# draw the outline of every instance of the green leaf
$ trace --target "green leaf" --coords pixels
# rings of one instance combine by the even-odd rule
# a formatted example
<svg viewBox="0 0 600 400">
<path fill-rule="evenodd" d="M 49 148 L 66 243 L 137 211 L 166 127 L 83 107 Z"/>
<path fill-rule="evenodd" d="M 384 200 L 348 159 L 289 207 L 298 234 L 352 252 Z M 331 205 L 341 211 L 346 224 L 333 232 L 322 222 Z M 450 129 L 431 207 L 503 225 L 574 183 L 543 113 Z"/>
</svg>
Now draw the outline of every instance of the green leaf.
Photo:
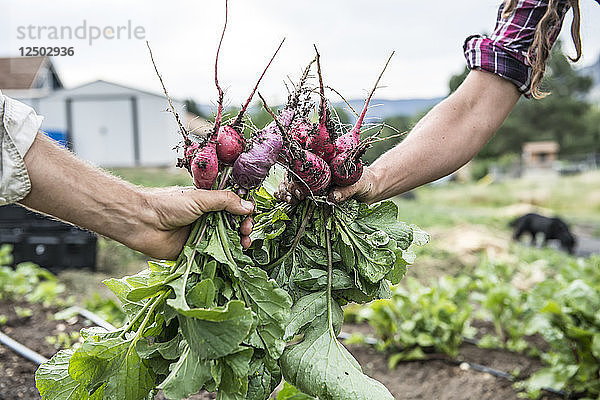
<svg viewBox="0 0 600 400">
<path fill-rule="evenodd" d="M 245 400 L 248 389 L 248 376 L 241 377 L 237 376 L 230 366 L 223 362 L 222 367 L 221 381 L 217 395 L 217 400 Z"/>
<path fill-rule="evenodd" d="M 187 294 L 187 301 L 195 307 L 206 308 L 214 307 L 214 303 L 216 291 L 215 286 L 212 279 L 204 279 L 196 284 Z"/>
<path fill-rule="evenodd" d="M 119 365 L 119 369 L 112 374 L 107 383 L 104 393 L 105 398 L 110 398 L 130 400 L 146 399 L 149 392 L 154 389 L 156 377 L 154 371 L 151 370 L 147 362 L 140 359 L 134 349 L 128 353 L 124 354 L 122 363 Z"/>
<path fill-rule="evenodd" d="M 325 249 L 321 247 L 308 247 L 303 245 L 299 245 L 298 248 L 302 257 L 303 265 L 318 268 L 322 268 L 327 266 L 327 254 Z M 337 253 L 333 253 L 333 262 L 335 263 L 341 261 L 340 257 Z"/>
<path fill-rule="evenodd" d="M 359 400 L 386 399 L 393 400 L 394 398 L 382 384 L 364 374 L 359 364 L 335 337 L 327 322 L 327 318 L 323 317 L 318 320 L 306 331 L 303 341 L 298 344 L 286 348 L 280 360 L 285 379 L 304 392 L 324 400 Z"/>
<path fill-rule="evenodd" d="M 301 268 L 297 272 L 293 277 L 293 280 L 296 285 L 301 288 L 308 291 L 320 291 L 327 287 L 327 272 L 321 269 L 311 269 Z M 354 284 L 353 280 L 346 272 L 339 269 L 333 269 L 333 283 L 332 290 L 340 290 L 353 288 Z"/>
<path fill-rule="evenodd" d="M 600 358 L 600 332 L 594 334 L 591 347 L 592 353 L 596 358 Z"/>
<path fill-rule="evenodd" d="M 248 390 L 246 398 L 248 400 L 263 400 L 268 398 L 275 389 L 281 383 L 281 372 L 278 364 L 275 360 L 271 359 L 267 356 L 263 357 L 257 357 L 256 351 L 249 367 L 249 373 Z"/>
<path fill-rule="evenodd" d="M 126 297 L 129 301 L 137 302 L 157 294 L 161 291 L 165 289 L 165 285 L 170 279 L 171 281 L 182 274 L 174 274 L 165 278 L 163 281 L 155 283 L 149 286 L 134 289 L 129 292 Z"/>
<path fill-rule="evenodd" d="M 41 364 L 35 374 L 36 386 L 43 400 L 98 400 L 102 399 L 104 389 L 103 385 L 99 388 L 90 396 L 82 383 L 75 380 L 68 374 L 69 360 L 73 353 L 73 350 L 61 350 L 45 363 Z"/>
<path fill-rule="evenodd" d="M 182 310 L 189 310 L 190 308 L 186 300 L 186 295 L 185 297 L 186 289 L 186 277 L 185 275 L 169 283 L 168 286 L 172 288 L 175 298 L 169 298 L 166 302 L 169 306 L 173 308 L 179 312 Z"/>
<path fill-rule="evenodd" d="M 352 242 L 349 236 L 341 229 L 338 231 L 340 239 L 335 245 L 336 250 L 340 254 L 342 262 L 347 268 L 353 268 L 355 265 L 355 253 Z"/>
<path fill-rule="evenodd" d="M 272 358 L 279 358 L 285 346 L 285 342 L 283 336 L 290 317 L 292 301 L 288 293 L 279 287 L 275 281 L 269 278 L 265 271 L 256 267 L 248 267 L 239 271 L 243 289 L 248 295 L 251 301 L 251 307 L 258 317 L 258 333 L 267 346 L 266 350 Z"/>
<path fill-rule="evenodd" d="M 174 360 L 179 358 L 181 352 L 180 349 L 181 335 L 178 335 L 169 341 L 165 342 L 155 342 L 150 344 L 148 339 L 144 338 L 140 339 L 136 344 L 136 350 L 139 356 L 147 359 L 159 354 L 167 360 Z"/>
<path fill-rule="evenodd" d="M 562 390 L 569 379 L 571 377 L 577 372 L 578 367 L 575 364 L 570 366 L 561 366 L 560 369 L 551 367 L 542 369 L 534 373 L 530 378 L 523 382 L 523 386 L 525 386 L 528 391 L 537 391 L 546 388 L 551 388 L 555 390 Z"/>
<path fill-rule="evenodd" d="M 212 379 L 211 370 L 211 362 L 208 360 L 202 360 L 184 341 L 183 346 L 183 350 L 179 359 L 169 367 L 170 373 L 164 381 L 159 386 L 164 392 L 166 397 L 170 399 L 181 399 L 197 392 L 203 387 L 206 382 Z"/>
<path fill-rule="evenodd" d="M 429 234 L 419 228 L 418 226 L 414 225 L 409 225 L 412 230 L 412 244 L 420 246 L 424 246 L 425 245 L 430 241 L 430 237 Z"/>
<path fill-rule="evenodd" d="M 113 278 L 102 281 L 115 295 L 119 300 L 121 302 L 121 306 L 125 312 L 130 318 L 143 308 L 144 303 L 140 301 L 131 301 L 127 299 L 127 296 L 130 291 L 134 289 L 125 279 L 118 279 Z"/>
<path fill-rule="evenodd" d="M 225 252 L 225 250 L 221 241 L 221 238 L 217 229 L 212 229 L 208 228 L 206 233 L 208 236 L 208 244 L 205 250 L 204 248 L 204 253 L 210 256 L 220 263 L 228 265 L 230 262 Z"/>
<path fill-rule="evenodd" d="M 216 275 L 217 263 L 214 259 L 209 261 L 205 262 L 201 271 L 197 271 L 201 274 L 201 279 L 209 279 L 214 280 Z"/>
<path fill-rule="evenodd" d="M 288 340 L 292 339 L 296 334 L 300 333 L 302 328 L 310 324 L 318 318 L 325 314 L 327 310 L 327 294 L 325 291 L 311 293 L 299 299 L 293 306 L 291 312 L 292 316 L 285 329 L 284 339 Z"/>
<path fill-rule="evenodd" d="M 284 382 L 283 388 L 279 392 L 277 396 L 276 400 L 315 400 L 315 398 L 311 396 L 307 395 L 303 393 L 293 386 L 286 382 Z"/>
<path fill-rule="evenodd" d="M 373 283 L 378 283 L 393 267 L 396 260 L 396 256 L 392 250 L 385 248 L 381 248 L 375 247 L 366 240 L 366 234 L 358 231 L 353 230 L 341 220 L 338 220 L 339 224 L 338 232 L 343 232 L 347 235 L 354 248 L 355 259 L 352 265 L 345 265 L 349 268 L 354 267 L 359 273 Z"/>
<path fill-rule="evenodd" d="M 112 338 L 95 341 L 93 337 L 83 343 L 73 354 L 69 363 L 69 375 L 74 379 L 84 384 L 89 392 L 106 383 L 104 394 L 106 398 L 129 400 L 145 399 L 149 392 L 154 388 L 155 380 L 155 375 L 146 362 L 140 358 L 135 349 L 135 344 L 130 341 L 126 341 L 120 338 Z"/>
<path fill-rule="evenodd" d="M 240 343 L 248 336 L 253 325 L 252 311 L 240 300 L 232 300 L 223 307 L 216 307 L 208 309 L 201 308 L 187 309 L 178 309 L 180 314 L 179 319 L 181 331 L 192 349 L 202 358 L 208 358 L 215 359 L 230 354 L 239 348 Z"/>
<path fill-rule="evenodd" d="M 414 229 L 402 222 L 398 222 L 398 209 L 395 203 L 391 201 L 384 201 L 368 209 L 363 207 L 361 210 L 361 217 L 356 220 L 357 224 L 370 233 L 374 231 L 384 231 L 392 238 L 397 241 L 400 248 L 405 249 L 413 242 Z"/>
<path fill-rule="evenodd" d="M 241 347 L 238 351 L 231 354 L 225 357 L 224 358 L 225 363 L 229 366 L 235 375 L 240 378 L 247 377 L 249 373 L 250 364 L 254 351 L 251 347 Z"/>
<path fill-rule="evenodd" d="M 409 349 L 402 352 L 396 353 L 390 356 L 388 360 L 388 368 L 391 370 L 395 369 L 398 364 L 402 361 L 406 361 L 421 360 L 426 358 L 426 355 L 420 347 L 414 347 L 416 348 Z"/>
<path fill-rule="evenodd" d="M 402 253 L 405 252 L 401 250 L 396 252 L 396 260 L 393 269 L 389 271 L 386 277 L 393 285 L 397 285 L 404 277 L 407 271 L 408 262 L 404 259 Z"/>
<path fill-rule="evenodd" d="M 265 234 L 265 239 L 270 240 L 275 238 L 279 236 L 285 231 L 286 227 L 286 223 L 280 220 L 276 220 L 278 221 L 272 221 L 271 231 Z"/>
<path fill-rule="evenodd" d="M 151 260 L 147 261 L 149 268 L 153 273 L 162 274 L 169 274 L 171 268 L 175 265 L 175 261 L 154 261 Z"/>
<path fill-rule="evenodd" d="M 297 286 L 305 290 L 313 291 L 318 290 L 322 290 L 326 284 L 327 276 L 327 272 L 321 269 L 316 269 L 300 268 L 294 275 L 292 279 Z M 325 283 L 323 286 L 322 280 L 325 279 Z"/>
</svg>

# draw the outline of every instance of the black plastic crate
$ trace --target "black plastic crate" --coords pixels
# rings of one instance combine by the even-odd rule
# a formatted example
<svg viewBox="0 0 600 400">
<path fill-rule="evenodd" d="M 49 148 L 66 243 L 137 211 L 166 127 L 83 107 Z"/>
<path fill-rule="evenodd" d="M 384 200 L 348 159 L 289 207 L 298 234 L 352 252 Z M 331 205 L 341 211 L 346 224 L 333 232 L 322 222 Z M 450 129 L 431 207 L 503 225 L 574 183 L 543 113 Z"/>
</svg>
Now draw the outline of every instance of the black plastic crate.
<svg viewBox="0 0 600 400">
<path fill-rule="evenodd" d="M 88 268 L 95 271 L 96 265 L 96 250 L 97 238 L 95 234 L 31 211 L 17 205 L 0 206 L 0 243 L 13 245 L 13 254 L 14 264 L 27 261 L 33 262 L 54 272 L 69 268 Z"/>
</svg>

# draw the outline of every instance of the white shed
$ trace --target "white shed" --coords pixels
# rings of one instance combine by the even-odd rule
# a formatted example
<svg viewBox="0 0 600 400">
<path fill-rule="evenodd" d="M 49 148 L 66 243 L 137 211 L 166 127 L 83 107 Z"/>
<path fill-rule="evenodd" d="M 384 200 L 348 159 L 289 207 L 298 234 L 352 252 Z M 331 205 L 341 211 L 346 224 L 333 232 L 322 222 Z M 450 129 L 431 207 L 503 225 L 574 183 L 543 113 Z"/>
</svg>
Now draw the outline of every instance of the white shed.
<svg viewBox="0 0 600 400">
<path fill-rule="evenodd" d="M 100 166 L 107 167 L 155 166 L 175 165 L 176 154 L 173 148 L 180 139 L 176 122 L 172 114 L 166 111 L 168 104 L 164 96 L 105 81 L 99 80 L 70 89 L 59 89 L 46 96 L 28 101 L 39 114 L 45 117 L 41 128 L 54 138 L 64 137 L 69 148 L 80 157 Z M 179 113 L 183 116 L 183 105 L 179 102 L 173 102 Z"/>
</svg>

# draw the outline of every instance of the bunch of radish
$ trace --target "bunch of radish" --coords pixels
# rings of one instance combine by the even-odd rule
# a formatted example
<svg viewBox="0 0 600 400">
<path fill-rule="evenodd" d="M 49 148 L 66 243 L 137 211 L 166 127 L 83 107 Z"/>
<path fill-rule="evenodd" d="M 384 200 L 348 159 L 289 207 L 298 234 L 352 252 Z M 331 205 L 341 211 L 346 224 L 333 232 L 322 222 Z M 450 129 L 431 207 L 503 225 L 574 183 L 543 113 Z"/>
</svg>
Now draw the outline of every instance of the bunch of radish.
<svg viewBox="0 0 600 400">
<path fill-rule="evenodd" d="M 218 64 L 219 54 L 227 26 L 227 0 L 225 6 L 225 21 L 216 53 L 214 79 L 218 94 L 217 109 L 213 125 L 209 132 L 204 136 L 188 132 L 181 122 L 170 100 L 161 78 L 162 86 L 183 137 L 183 154 L 177 165 L 189 171 L 197 188 L 204 189 L 214 188 L 220 172 L 226 170 L 231 172 L 232 183 L 239 193 L 245 193 L 260 186 L 273 166 L 278 163 L 287 168 L 290 177 L 307 196 L 324 195 L 333 186 L 348 186 L 357 182 L 362 176 L 363 168 L 361 157 L 370 145 L 378 139 L 376 134 L 361 141 L 361 130 L 370 101 L 377 86 L 394 53 L 391 54 L 368 96 L 354 126 L 346 132 L 333 118 L 333 110 L 326 99 L 319 52 L 315 46 L 316 57 L 308 64 L 281 111 L 276 116 L 263 100 L 264 107 L 273 116 L 273 121 L 255 133 L 247 141 L 244 135 L 244 115 L 261 81 L 285 40 L 281 42 L 237 115 L 224 123 L 223 93 L 218 80 Z M 310 97 L 317 88 L 309 87 L 308 82 L 311 68 L 316 61 L 318 84 L 318 100 L 313 102 Z M 310 116 L 314 103 L 319 105 L 315 113 L 315 123 L 311 122 Z"/>
<path fill-rule="evenodd" d="M 224 123 L 223 118 L 224 112 L 223 107 L 224 93 L 219 84 L 218 77 L 218 61 L 220 51 L 227 25 L 227 0 L 225 6 L 225 21 L 215 57 L 215 74 L 214 79 L 218 94 L 216 114 L 212 128 L 206 136 L 202 136 L 191 133 L 184 127 L 173 105 L 154 61 L 149 45 L 148 46 L 153 65 L 158 76 L 170 106 L 171 111 L 174 115 L 183 138 L 183 157 L 178 160 L 177 166 L 187 169 L 193 177 L 194 185 L 200 189 L 213 189 L 223 166 L 230 166 L 235 164 L 246 149 L 247 151 L 242 158 L 247 158 L 247 154 L 252 152 L 252 148 L 261 146 L 252 145 L 248 148 L 243 133 L 243 119 L 249 105 L 260 83 L 286 39 L 283 39 L 260 76 L 249 96 L 235 117 L 230 122 Z M 269 150 L 259 152 L 265 154 L 267 159 L 266 164 L 261 166 L 258 162 L 254 167 L 261 171 L 265 168 L 269 169 L 276 161 L 270 162 L 269 154 L 274 154 L 275 159 L 281 150 L 274 139 L 269 136 L 267 131 L 255 136 L 252 143 L 261 142 L 268 142 L 261 148 Z M 256 186 L 260 185 L 261 181 Z"/>
<path fill-rule="evenodd" d="M 360 136 L 366 113 L 373 94 L 394 53 L 391 54 L 368 97 L 353 127 L 347 132 L 338 130 L 332 116 L 332 111 L 325 96 L 325 90 L 321 69 L 320 56 L 315 45 L 317 70 L 319 82 L 318 122 L 311 123 L 305 111 L 293 113 L 292 104 L 298 106 L 298 91 L 301 92 L 312 63 L 308 66 L 292 99 L 278 117 L 274 114 L 261 96 L 265 108 L 275 120 L 256 136 L 260 138 L 268 132 L 268 136 L 255 148 L 249 149 L 247 163 L 253 177 L 252 185 L 247 185 L 245 168 L 234 168 L 234 176 L 236 182 L 247 189 L 258 186 L 268 173 L 268 169 L 251 168 L 252 160 L 265 160 L 263 146 L 271 149 L 280 148 L 280 161 L 289 171 L 291 177 L 307 195 L 322 195 L 333 186 L 348 186 L 357 182 L 361 177 L 363 170 L 362 156 L 371 143 L 378 139 L 374 136 L 361 141 Z M 272 161 L 276 158 L 272 156 L 268 159 Z M 270 145 L 271 141 L 277 145 Z"/>
</svg>

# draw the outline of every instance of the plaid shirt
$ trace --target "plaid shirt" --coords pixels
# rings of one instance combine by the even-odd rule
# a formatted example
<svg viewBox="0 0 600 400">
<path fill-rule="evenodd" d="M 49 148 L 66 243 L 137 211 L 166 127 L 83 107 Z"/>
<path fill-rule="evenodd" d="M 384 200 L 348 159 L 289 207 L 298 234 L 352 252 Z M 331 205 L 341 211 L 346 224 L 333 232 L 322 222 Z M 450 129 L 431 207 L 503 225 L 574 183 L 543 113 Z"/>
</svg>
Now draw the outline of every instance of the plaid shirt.
<svg viewBox="0 0 600 400">
<path fill-rule="evenodd" d="M 474 35 L 467 38 L 464 44 L 464 51 L 468 68 L 487 71 L 498 75 L 512 82 L 517 86 L 519 91 L 527 97 L 531 97 L 530 87 L 532 69 L 527 59 L 527 54 L 533 42 L 535 30 L 539 22 L 547 10 L 548 0 L 520 0 L 514 11 L 508 18 L 502 18 L 502 12 L 505 4 L 500 5 L 495 29 L 491 36 Z M 560 17 L 559 22 L 554 28 L 551 40 L 553 45 L 561 29 L 563 20 L 570 7 L 568 0 L 560 0 L 558 12 Z"/>
</svg>

